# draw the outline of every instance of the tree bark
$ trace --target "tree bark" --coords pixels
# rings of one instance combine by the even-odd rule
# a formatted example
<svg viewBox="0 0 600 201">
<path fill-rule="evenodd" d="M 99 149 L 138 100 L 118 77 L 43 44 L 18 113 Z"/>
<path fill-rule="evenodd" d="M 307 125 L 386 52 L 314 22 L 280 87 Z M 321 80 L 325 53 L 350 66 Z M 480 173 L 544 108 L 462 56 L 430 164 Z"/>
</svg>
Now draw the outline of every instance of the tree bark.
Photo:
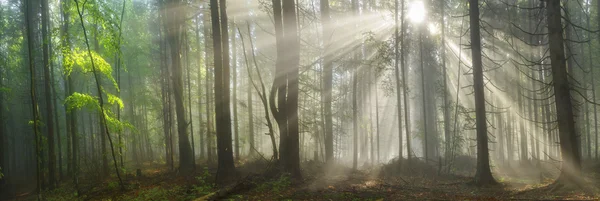
<svg viewBox="0 0 600 201">
<path fill-rule="evenodd" d="M 399 159 L 403 159 L 403 151 L 402 128 L 402 100 L 400 91 L 401 87 L 399 63 L 404 61 L 400 59 L 399 50 L 399 40 L 402 40 L 399 37 L 399 30 L 398 7 L 398 1 L 400 0 L 395 0 L 394 9 L 395 7 L 394 18 L 395 23 L 394 38 L 394 53 L 395 57 L 394 66 L 395 70 L 396 96 L 397 105 L 398 125 L 399 147 L 398 146 L 399 152 Z M 400 162 L 403 160 L 399 160 Z"/>
<path fill-rule="evenodd" d="M 562 156 L 562 162 L 561 173 L 556 182 L 560 183 L 576 182 L 581 168 L 576 139 L 575 126 L 572 99 L 570 89 L 570 84 L 568 78 L 564 45 L 561 10 L 560 1 L 547 1 L 546 3 L 550 54 L 553 82 L 555 97 L 560 145 L 560 149 Z"/>
<path fill-rule="evenodd" d="M 494 184 L 496 183 L 491 173 L 489 162 L 489 157 L 487 129 L 484 89 L 481 44 L 479 18 L 479 0 L 470 0 L 469 3 L 470 28 L 472 61 L 473 70 L 474 88 L 476 112 L 477 151 L 477 168 L 475 176 L 475 183 L 480 186 Z"/>
<path fill-rule="evenodd" d="M 197 73 L 198 93 L 198 108 L 199 126 L 198 124 L 199 129 L 200 157 L 202 160 L 205 156 L 205 150 L 204 143 L 205 141 L 204 136 L 205 136 L 203 128 L 202 111 L 202 99 L 203 95 L 202 90 L 202 75 L 201 71 L 202 57 L 201 45 L 200 30 L 199 24 L 202 19 L 198 16 L 195 23 L 195 32 L 197 51 L 197 59 L 198 69 Z M 204 61 L 204 65 L 208 65 L 206 58 Z M 205 72 L 205 76 L 207 76 L 208 72 Z M 206 53 L 207 48 L 204 52 Z"/>
<path fill-rule="evenodd" d="M 325 158 L 327 162 L 331 162 L 334 160 L 333 137 L 333 129 L 332 106 L 332 95 L 333 67 L 331 45 L 332 31 L 332 26 L 330 17 L 329 4 L 329 0 L 321 0 L 320 3 L 321 14 L 322 24 L 322 30 L 324 50 L 323 55 L 323 92 L 324 110 L 323 108 L 324 115 L 324 119 L 325 127 L 324 125 L 325 139 Z"/>
<path fill-rule="evenodd" d="M 173 89 L 176 111 L 179 146 L 179 153 L 180 171 L 184 173 L 184 174 L 189 173 L 195 169 L 193 156 L 187 132 L 187 126 L 184 101 L 183 100 L 183 89 L 182 70 L 180 54 L 181 46 L 181 36 L 183 20 L 180 0 L 172 0 L 168 3 L 167 16 L 167 22 L 169 26 L 167 38 L 170 46 L 172 75 L 171 77 L 173 85 Z"/>
<path fill-rule="evenodd" d="M 232 28 L 232 33 L 231 38 L 233 51 L 232 49 L 232 60 L 233 86 L 232 99 L 233 99 L 232 103 L 233 107 L 233 119 L 234 140 L 235 144 L 234 149 L 235 159 L 239 160 L 240 158 L 240 151 L 239 128 L 238 115 L 237 102 L 238 104 L 237 95 L 237 80 L 238 78 L 237 73 L 238 75 L 237 68 L 237 52 L 235 28 Z M 233 25 L 235 24 L 235 20 L 232 20 L 231 24 Z"/>
<path fill-rule="evenodd" d="M 27 33 L 28 54 L 30 77 L 30 95 L 32 107 L 33 126 L 35 146 L 35 154 L 36 158 L 35 162 L 36 168 L 36 190 L 38 199 L 41 199 L 41 178 L 40 167 L 39 163 L 41 159 L 39 141 L 40 134 L 39 127 L 39 115 L 38 106 L 35 88 L 36 84 L 35 77 L 36 73 L 35 69 L 34 56 L 34 29 L 33 18 L 36 14 L 34 12 L 34 8 L 33 1 L 26 1 L 25 4 L 25 13 Z"/>
<path fill-rule="evenodd" d="M 210 2 L 213 37 L 214 56 L 215 94 L 215 106 L 218 157 L 218 162 L 217 181 L 222 182 L 226 182 L 234 176 L 235 172 L 235 168 L 233 162 L 233 157 L 231 129 L 231 125 L 229 89 L 229 60 L 228 23 L 226 9 L 226 0 L 211 0 Z"/>
<path fill-rule="evenodd" d="M 43 56 L 44 74 L 44 89 L 45 103 L 47 108 L 46 115 L 46 123 L 48 142 L 48 156 L 49 158 L 48 163 L 49 185 L 50 189 L 53 189 L 57 182 L 56 179 L 56 161 L 54 127 L 55 126 L 54 122 L 52 98 L 51 90 L 50 71 L 50 59 L 49 46 L 51 38 L 48 33 L 49 29 L 49 13 L 48 0 L 42 0 L 41 2 L 42 14 L 41 12 L 42 20 L 42 31 L 43 45 L 42 52 Z"/>
</svg>

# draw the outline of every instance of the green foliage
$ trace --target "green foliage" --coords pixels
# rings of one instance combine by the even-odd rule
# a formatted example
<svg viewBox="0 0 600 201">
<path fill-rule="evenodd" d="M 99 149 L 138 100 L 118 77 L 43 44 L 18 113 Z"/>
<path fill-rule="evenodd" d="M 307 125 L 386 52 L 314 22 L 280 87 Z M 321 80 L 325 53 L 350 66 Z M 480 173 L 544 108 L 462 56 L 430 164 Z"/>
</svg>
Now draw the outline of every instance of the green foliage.
<svg viewBox="0 0 600 201">
<path fill-rule="evenodd" d="M 79 110 L 85 107 L 86 108 L 92 110 L 99 110 L 100 108 L 99 102 L 98 102 L 97 98 L 92 96 L 88 94 L 84 94 L 76 92 L 73 93 L 73 94 L 69 96 L 65 99 L 65 103 L 67 107 L 67 110 L 70 111 L 74 109 Z"/>
<path fill-rule="evenodd" d="M 286 189 L 291 185 L 291 181 L 289 175 L 281 175 L 277 180 L 269 181 L 271 182 L 266 182 L 261 184 L 257 187 L 257 191 L 270 191 L 275 193 L 278 194 L 282 192 Z"/>
<path fill-rule="evenodd" d="M 93 59 L 94 66 L 92 66 L 92 61 L 87 51 L 82 51 L 77 48 L 72 51 L 67 51 L 64 56 L 64 60 L 65 74 L 68 76 L 75 70 L 74 67 L 77 67 L 81 72 L 86 73 L 90 73 L 94 72 L 94 68 L 95 66 L 95 71 L 106 78 L 111 81 L 111 82 L 118 91 L 118 86 L 116 80 L 112 76 L 112 67 L 102 56 L 95 52 L 91 50 L 91 56 Z"/>
<path fill-rule="evenodd" d="M 210 179 L 212 176 L 209 172 L 207 167 L 204 167 L 204 169 L 203 174 L 197 177 L 196 178 L 199 184 L 198 185 L 194 185 L 194 189 L 196 193 L 204 195 L 208 194 L 215 189 L 215 185 L 209 181 L 209 177 Z"/>
<path fill-rule="evenodd" d="M 4 176 L 4 174 L 2 172 L 2 167 L 0 167 L 0 178 L 1 180 Z"/>
<path fill-rule="evenodd" d="M 116 181 L 112 181 L 108 183 L 108 189 L 113 190 L 117 190 L 118 186 L 119 188 L 119 183 Z"/>
<path fill-rule="evenodd" d="M 168 189 L 156 187 L 142 190 L 139 191 L 136 196 L 127 197 L 122 200 L 141 201 L 154 200 L 158 201 L 169 200 L 182 200 L 181 196 L 183 195 L 184 191 L 182 187 L 178 186 L 174 186 L 174 187 Z"/>
</svg>

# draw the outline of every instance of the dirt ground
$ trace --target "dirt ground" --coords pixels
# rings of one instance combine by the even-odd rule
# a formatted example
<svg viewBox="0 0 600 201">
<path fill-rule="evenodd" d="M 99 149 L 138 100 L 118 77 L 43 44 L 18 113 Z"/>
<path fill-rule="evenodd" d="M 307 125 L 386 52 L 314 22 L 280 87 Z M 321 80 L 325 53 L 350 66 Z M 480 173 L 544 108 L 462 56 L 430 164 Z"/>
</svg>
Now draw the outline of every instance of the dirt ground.
<svg viewBox="0 0 600 201">
<path fill-rule="evenodd" d="M 500 184 L 494 186 L 478 187 L 471 184 L 473 173 L 471 165 L 462 166 L 457 164 L 452 174 L 433 166 L 422 164 L 412 164 L 410 168 L 404 168 L 397 162 L 375 167 L 364 166 L 356 170 L 340 165 L 327 166 L 318 162 L 307 162 L 303 164 L 303 180 L 292 181 L 286 174 L 274 174 L 267 162 L 249 162 L 238 164 L 240 175 L 238 180 L 225 185 L 214 185 L 215 167 L 198 167 L 196 173 L 192 176 L 179 175 L 163 165 L 147 163 L 143 165 L 141 178 L 131 174 L 125 175 L 126 190 L 121 190 L 115 178 L 98 181 L 81 179 L 79 194 L 75 191 L 71 182 L 65 182 L 57 189 L 43 192 L 43 199 L 48 200 L 205 200 L 215 199 L 215 192 L 224 193 L 217 198 L 221 200 L 511 200 L 515 199 L 534 200 L 600 200 L 598 187 L 600 166 L 595 163 L 586 164 L 584 170 L 585 188 L 555 188 L 551 185 L 558 174 L 557 164 L 548 163 L 542 164 L 505 164 L 501 167 L 494 166 L 494 176 Z M 16 192 L 11 196 L 5 196 L 2 200 L 36 200 L 32 192 Z M 234 185 L 236 190 L 225 191 Z"/>
</svg>

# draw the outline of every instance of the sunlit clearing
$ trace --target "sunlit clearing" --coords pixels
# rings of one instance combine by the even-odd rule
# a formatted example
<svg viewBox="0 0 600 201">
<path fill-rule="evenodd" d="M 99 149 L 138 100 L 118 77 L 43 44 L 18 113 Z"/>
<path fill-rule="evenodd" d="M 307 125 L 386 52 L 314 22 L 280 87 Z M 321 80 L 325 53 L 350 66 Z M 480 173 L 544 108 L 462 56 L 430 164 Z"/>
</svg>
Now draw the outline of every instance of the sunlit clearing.
<svg viewBox="0 0 600 201">
<path fill-rule="evenodd" d="M 425 7 L 423 2 L 421 1 L 414 1 L 410 4 L 408 16 L 413 23 L 420 23 L 424 21 L 426 13 Z"/>
</svg>

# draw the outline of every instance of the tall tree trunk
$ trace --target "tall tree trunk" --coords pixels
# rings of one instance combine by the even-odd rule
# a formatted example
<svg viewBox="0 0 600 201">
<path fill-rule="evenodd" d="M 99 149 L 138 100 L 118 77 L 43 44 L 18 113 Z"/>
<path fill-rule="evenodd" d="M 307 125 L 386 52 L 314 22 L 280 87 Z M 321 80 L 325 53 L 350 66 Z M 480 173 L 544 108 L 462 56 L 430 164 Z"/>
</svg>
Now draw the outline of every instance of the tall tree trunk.
<svg viewBox="0 0 600 201">
<path fill-rule="evenodd" d="M 264 113 L 272 145 L 273 159 L 278 160 L 278 154 L 274 131 L 272 123 L 269 115 L 270 115 L 266 92 L 266 90 L 256 58 L 253 40 L 252 41 L 250 25 L 248 24 L 247 28 L 249 35 L 250 46 L 252 57 L 256 72 L 258 76 L 260 84 L 260 90 L 254 82 L 250 68 L 250 64 L 246 54 L 244 41 L 240 31 L 238 31 L 242 40 L 242 46 L 247 69 L 248 79 L 248 86 L 253 86 L 257 92 L 263 105 Z M 251 157 L 255 150 L 254 143 L 254 139 L 252 105 L 252 96 L 250 92 L 252 88 L 249 88 L 248 91 L 249 92 L 248 96 L 249 122 L 250 138 L 251 142 L 250 153 Z"/>
<path fill-rule="evenodd" d="M 407 146 L 407 152 L 408 164 L 410 167 L 410 163 L 412 155 L 411 141 L 410 128 L 410 120 L 408 100 L 408 95 L 407 74 L 405 66 L 406 66 L 406 48 L 404 39 L 407 28 L 405 24 L 405 0 L 402 0 L 401 7 L 401 15 L 400 19 L 401 23 L 400 44 L 400 57 L 402 78 L 403 92 L 404 95 L 403 98 L 405 108 L 404 113 L 406 142 Z"/>
<path fill-rule="evenodd" d="M 36 168 L 36 189 L 38 200 L 42 199 L 41 190 L 41 174 L 39 162 L 41 161 L 40 148 L 39 142 L 40 144 L 39 116 L 39 112 L 35 88 L 36 84 L 35 77 L 36 73 L 35 69 L 34 56 L 34 26 L 33 19 L 36 15 L 34 12 L 34 1 L 25 1 L 25 16 L 26 20 L 27 34 L 28 54 L 30 77 L 30 95 L 32 107 L 33 127 L 34 132 L 35 154 L 36 158 L 35 162 Z"/>
<path fill-rule="evenodd" d="M 181 36 L 183 20 L 181 4 L 180 0 L 172 0 L 168 3 L 167 14 L 167 21 L 169 26 L 167 38 L 170 46 L 172 75 L 171 77 L 173 85 L 173 89 L 176 109 L 179 152 L 180 171 L 184 173 L 189 173 L 195 169 L 194 163 L 194 159 L 187 132 L 187 126 L 184 101 L 183 100 L 183 87 L 182 70 L 180 54 L 181 46 Z"/>
<path fill-rule="evenodd" d="M 79 165 L 78 158 L 79 153 L 78 144 L 79 139 L 78 135 L 77 120 L 77 114 L 75 110 L 66 111 L 67 131 L 67 139 L 71 146 L 67 145 L 67 156 L 69 160 L 69 163 L 67 171 L 70 173 L 72 172 L 73 184 L 78 194 L 79 193 L 78 180 Z M 63 26 L 62 32 L 63 42 L 62 40 L 63 47 L 70 51 L 72 47 L 69 33 L 70 13 L 67 11 L 70 9 L 71 1 L 63 0 L 62 4 Z M 65 94 L 65 98 L 74 93 L 75 89 L 74 90 L 75 85 L 73 79 L 73 71 L 71 74 L 64 76 L 66 77 L 65 88 L 66 92 Z M 68 65 L 63 63 L 63 67 L 67 67 L 65 66 Z"/>
<path fill-rule="evenodd" d="M 404 60 L 400 60 L 399 49 L 399 41 L 402 38 L 399 38 L 399 34 L 398 3 L 399 0 L 395 0 L 394 9 L 395 9 L 394 16 L 395 25 L 394 36 L 394 51 L 395 59 L 394 63 L 395 71 L 396 95 L 397 106 L 398 124 L 399 148 L 398 146 L 399 152 L 399 159 L 403 159 L 403 150 L 402 127 L 402 102 L 400 90 L 401 90 L 400 72 L 399 65 Z M 399 160 L 400 162 L 403 160 Z"/>
<path fill-rule="evenodd" d="M 481 44 L 479 18 L 479 0 L 470 0 L 469 5 L 470 27 L 473 74 L 474 82 L 474 88 L 476 112 L 477 149 L 477 168 L 475 176 L 475 183 L 480 186 L 484 185 L 495 184 L 496 182 L 491 173 L 489 162 L 489 157 L 487 129 L 484 89 Z"/>
<path fill-rule="evenodd" d="M 353 139 L 353 164 L 352 168 L 355 170 L 357 169 L 358 159 L 358 144 L 359 136 L 358 138 L 359 131 L 358 120 L 359 122 L 358 115 L 358 105 L 357 101 L 358 97 L 358 91 L 357 87 L 358 83 L 358 77 L 359 65 L 353 63 L 353 68 L 351 68 L 352 84 L 352 107 Z M 358 17 L 359 10 L 358 6 L 358 0 L 351 0 L 352 11 L 354 17 Z M 352 57 L 355 58 L 358 56 L 353 53 Z"/>
<path fill-rule="evenodd" d="M 332 107 L 332 103 L 333 67 L 331 46 L 332 32 L 331 33 L 332 27 L 330 16 L 329 4 L 329 0 L 321 0 L 320 3 L 321 14 L 322 24 L 322 30 L 324 50 L 323 55 L 323 93 L 324 119 L 325 127 L 324 125 L 325 143 L 325 157 L 327 162 L 331 162 L 334 160 L 333 137 L 333 128 Z"/>
<path fill-rule="evenodd" d="M 212 112 L 211 105 L 212 95 L 213 91 L 211 87 L 211 76 L 213 73 L 210 68 L 210 58 L 211 52 L 210 45 L 210 37 L 208 37 L 211 33 L 210 25 L 211 21 L 210 22 L 211 16 L 208 12 L 204 14 L 203 29 L 204 34 L 205 54 L 205 69 L 206 73 L 205 80 L 206 102 L 206 115 L 207 121 L 206 126 L 207 130 L 206 135 L 206 141 L 207 159 L 211 164 L 213 161 L 213 141 L 214 143 L 213 132 Z M 216 50 L 212 50 L 213 52 Z"/>
<path fill-rule="evenodd" d="M 56 161 L 54 127 L 55 125 L 53 119 L 53 109 L 51 89 L 50 70 L 50 50 L 49 46 L 51 38 L 48 33 L 49 29 L 49 13 L 48 0 L 42 0 L 41 2 L 42 14 L 42 28 L 43 48 L 42 48 L 44 71 L 44 89 L 45 103 L 47 108 L 46 115 L 46 123 L 48 142 L 48 150 L 49 158 L 48 162 L 49 186 L 52 190 L 56 184 Z"/>
<path fill-rule="evenodd" d="M 167 166 L 171 167 L 171 171 L 173 168 L 173 162 L 171 158 L 172 154 L 171 153 L 170 133 L 169 108 L 169 83 L 168 79 L 169 75 L 168 70 L 168 63 L 166 39 L 165 33 L 167 32 L 167 23 L 165 19 L 166 17 L 165 9 L 161 9 L 161 23 L 164 27 L 163 31 L 159 31 L 160 37 L 159 48 L 160 46 L 161 70 L 161 86 L 162 118 L 165 149 L 165 158 Z"/>
<path fill-rule="evenodd" d="M 594 104 L 593 108 L 594 114 L 594 145 L 595 149 L 594 151 L 595 159 L 598 159 L 598 127 L 597 108 L 597 104 Z M 592 65 L 590 69 L 591 71 L 592 92 L 592 101 L 596 102 L 596 92 L 595 88 L 596 86 L 594 70 L 595 67 Z M 598 27 L 600 27 L 600 12 L 597 12 L 597 17 Z M 598 0 L 597 2 L 597 11 L 599 11 L 600 11 L 600 2 Z M 590 63 L 592 63 L 591 50 L 591 45 L 590 48 L 589 53 L 590 59 Z M 590 27 L 589 24 L 589 18 L 588 21 L 588 27 Z M 587 43 L 590 44 L 592 43 Z"/>
<path fill-rule="evenodd" d="M 233 162 L 233 155 L 231 133 L 231 125 L 229 89 L 229 60 L 228 23 L 226 9 L 226 0 L 210 0 L 213 36 L 214 58 L 215 70 L 214 68 L 215 81 L 215 106 L 218 157 L 218 164 L 217 181 L 224 182 L 233 177 L 235 173 L 235 168 Z"/>
<path fill-rule="evenodd" d="M 549 39 L 549 45 L 553 82 L 555 97 L 559 136 L 562 161 L 561 173 L 557 181 L 559 183 L 565 183 L 576 182 L 581 169 L 580 160 L 577 147 L 573 107 L 566 65 L 566 59 L 564 53 L 564 44 L 563 31 L 560 1 L 547 1 L 546 4 Z"/>
<path fill-rule="evenodd" d="M 427 116 L 427 107 L 426 84 L 425 74 L 426 74 L 424 61 L 423 57 L 424 52 L 423 47 L 423 34 L 424 28 L 421 27 L 418 34 L 419 34 L 419 48 L 421 75 L 421 89 L 422 103 L 421 101 L 422 107 L 422 116 L 423 148 L 423 155 L 425 163 L 429 162 L 429 152 L 428 154 L 429 146 L 429 136 L 427 120 L 428 120 Z"/>
<path fill-rule="evenodd" d="M 105 114 L 104 102 L 98 74 L 96 70 L 94 59 L 93 59 L 89 43 L 89 40 L 87 36 L 86 28 L 84 22 L 84 16 L 85 2 L 80 8 L 78 0 L 75 0 L 77 11 L 81 25 L 85 40 L 88 55 L 91 63 L 92 71 L 95 80 L 98 96 L 100 109 L 99 113 L 101 114 L 101 120 L 105 133 L 100 135 L 106 134 L 107 139 L 108 138 L 111 150 L 111 154 L 113 159 L 113 163 L 115 170 L 116 174 L 118 178 L 121 189 L 124 190 L 125 188 L 118 169 L 117 164 L 113 143 L 109 132 L 107 120 Z"/>
<path fill-rule="evenodd" d="M 251 74 L 252 73 L 248 72 L 248 81 L 247 98 L 247 102 L 248 106 L 247 110 L 248 114 L 248 132 L 249 140 L 248 138 L 249 144 L 249 156 L 254 156 L 256 153 L 255 139 L 254 130 L 254 123 L 253 108 L 253 104 L 252 89 L 250 86 L 252 83 Z M 278 154 L 276 150 L 273 154 L 276 155 Z M 277 158 L 279 157 L 274 157 L 275 160 L 279 159 Z"/>
<path fill-rule="evenodd" d="M 186 42 L 186 46 L 184 48 L 184 52 L 186 64 L 186 76 L 187 82 L 188 104 L 188 110 L 190 129 L 191 146 L 192 152 L 192 156 L 194 159 L 194 164 L 195 162 L 195 151 L 194 132 L 194 128 L 192 110 L 192 101 L 191 96 L 192 98 L 191 90 L 192 86 L 191 85 L 191 80 L 190 76 L 191 72 L 191 67 L 190 62 L 191 64 L 189 53 L 190 49 L 189 42 L 189 38 L 187 34 L 187 30 L 186 32 L 184 28 L 184 41 Z"/>
<path fill-rule="evenodd" d="M 279 147 L 280 147 L 279 154 L 282 161 L 288 154 L 289 147 L 286 140 L 288 136 L 287 102 L 288 74 L 284 63 L 286 56 L 284 49 L 286 48 L 285 43 L 283 29 L 282 6 L 282 0 L 272 0 L 273 8 L 274 22 L 276 42 L 277 53 L 276 54 L 276 63 L 275 76 L 269 96 L 269 102 L 272 113 L 279 127 L 280 142 Z"/>
<path fill-rule="evenodd" d="M 232 103 L 233 107 L 233 117 L 234 129 L 233 127 L 234 133 L 234 140 L 235 144 L 234 149 L 235 157 L 238 161 L 240 158 L 240 151 L 239 128 L 238 115 L 237 102 L 238 104 L 237 95 L 237 84 L 238 86 L 237 80 L 238 78 L 237 73 L 238 75 L 237 68 L 237 54 L 236 37 L 236 33 L 235 35 L 236 29 L 232 28 L 232 36 L 231 34 L 232 48 L 233 48 L 232 53 L 232 58 L 233 85 L 232 99 L 233 99 Z M 232 20 L 231 24 L 234 25 L 231 27 L 234 27 L 235 23 L 235 20 Z"/>
<path fill-rule="evenodd" d="M 117 71 L 116 73 L 117 77 L 117 97 L 120 97 L 121 85 L 121 53 L 117 53 L 115 57 L 117 58 L 115 59 Z M 122 134 L 120 129 L 117 134 L 118 135 L 119 149 L 119 156 L 121 167 L 121 168 L 125 168 L 124 164 L 123 151 L 123 139 Z M 122 27 L 125 12 L 126 4 L 126 0 L 123 0 L 122 8 L 121 13 L 119 25 L 119 27 Z M 122 29 L 119 29 L 119 35 L 117 41 L 117 45 L 120 51 L 121 40 L 122 38 Z M 121 119 L 121 109 L 118 105 L 117 108 L 117 120 L 120 121 Z"/>
<path fill-rule="evenodd" d="M 205 135 L 203 131 L 202 108 L 202 75 L 201 71 L 202 57 L 201 45 L 200 34 L 200 28 L 199 26 L 201 18 L 198 16 L 195 23 L 195 32 L 197 53 L 198 74 L 197 72 L 198 94 L 198 108 L 199 126 L 198 124 L 199 130 L 199 135 L 200 151 L 199 153 L 202 160 L 205 156 L 205 146 L 204 148 L 205 141 L 204 137 Z M 207 60 L 204 60 L 204 64 L 207 65 Z M 205 72 L 205 76 L 207 76 L 208 72 Z M 206 48 L 205 51 L 206 53 Z"/>
<path fill-rule="evenodd" d="M 446 1 L 441 1 L 441 41 L 442 39 L 441 46 L 441 53 L 440 57 L 442 58 L 443 82 L 443 112 L 444 126 L 445 146 L 445 152 L 444 156 L 447 160 L 450 156 L 450 149 L 452 142 L 450 135 L 450 106 L 451 102 L 450 101 L 448 84 L 447 77 L 448 77 L 446 63 L 445 25 L 445 13 Z"/>
<path fill-rule="evenodd" d="M 280 51 L 286 51 L 285 55 L 285 63 L 288 68 L 288 74 L 287 79 L 288 85 L 287 98 L 286 102 L 287 126 L 286 146 L 288 146 L 288 150 L 286 155 L 281 154 L 285 168 L 295 179 L 300 180 L 302 176 L 300 171 L 299 132 L 298 100 L 299 90 L 299 72 L 300 48 L 297 23 L 296 9 L 295 0 L 282 0 L 283 25 L 284 25 L 283 33 L 286 50 L 280 49 Z"/>
</svg>

